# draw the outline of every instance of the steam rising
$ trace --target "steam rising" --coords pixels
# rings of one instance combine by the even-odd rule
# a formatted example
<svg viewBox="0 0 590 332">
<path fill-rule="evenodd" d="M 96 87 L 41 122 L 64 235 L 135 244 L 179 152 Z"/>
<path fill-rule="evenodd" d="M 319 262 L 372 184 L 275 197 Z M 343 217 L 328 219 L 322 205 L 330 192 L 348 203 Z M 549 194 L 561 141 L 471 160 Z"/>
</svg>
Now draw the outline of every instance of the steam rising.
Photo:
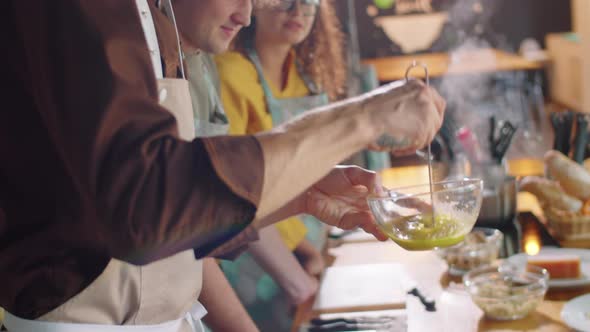
<svg viewBox="0 0 590 332">
<path fill-rule="evenodd" d="M 457 0 L 452 7 L 448 9 L 450 25 L 455 32 L 455 43 L 450 50 L 450 55 L 449 73 L 456 73 L 461 75 L 446 75 L 438 85 L 442 95 L 447 99 L 449 116 L 453 119 L 455 128 L 466 126 L 477 135 L 478 141 L 485 154 L 489 152 L 489 117 L 494 116 L 499 120 L 507 120 L 521 128 L 519 135 L 515 137 L 512 152 L 528 148 L 518 147 L 519 143 L 526 145 L 531 142 L 521 142 L 522 134 L 527 132 L 531 125 L 528 101 L 523 93 L 526 81 L 524 73 L 514 72 L 492 72 L 497 64 L 497 58 L 492 48 L 509 52 L 513 51 L 504 38 L 493 31 L 490 24 L 491 17 L 497 12 L 497 2 L 490 0 Z M 479 74 L 464 74 L 463 68 L 472 66 L 480 68 L 488 68 L 487 72 Z"/>
</svg>

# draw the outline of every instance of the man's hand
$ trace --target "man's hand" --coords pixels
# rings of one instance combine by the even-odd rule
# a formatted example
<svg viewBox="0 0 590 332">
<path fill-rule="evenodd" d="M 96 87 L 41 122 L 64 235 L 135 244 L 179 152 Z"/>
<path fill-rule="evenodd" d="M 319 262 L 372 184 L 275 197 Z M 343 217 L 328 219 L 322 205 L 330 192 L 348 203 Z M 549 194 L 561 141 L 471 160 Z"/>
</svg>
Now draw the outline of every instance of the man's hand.
<svg viewBox="0 0 590 332">
<path fill-rule="evenodd" d="M 424 147 L 430 143 L 442 125 L 446 103 L 436 90 L 419 80 L 411 80 L 400 86 L 401 82 L 395 82 L 381 87 L 368 94 L 368 101 L 365 102 L 365 106 L 369 111 L 376 126 L 381 128 L 383 132 L 390 138 L 370 145 L 370 149 L 391 151 L 396 155 L 410 154 Z"/>
<path fill-rule="evenodd" d="M 372 234 L 381 241 L 388 239 L 377 226 L 367 204 L 367 196 L 372 193 L 380 193 L 382 189 L 378 175 L 374 172 L 365 170 L 355 166 L 337 166 L 326 176 L 315 184 L 303 196 L 304 212 L 312 215 L 326 223 L 344 229 L 351 229 L 359 227 Z"/>
</svg>

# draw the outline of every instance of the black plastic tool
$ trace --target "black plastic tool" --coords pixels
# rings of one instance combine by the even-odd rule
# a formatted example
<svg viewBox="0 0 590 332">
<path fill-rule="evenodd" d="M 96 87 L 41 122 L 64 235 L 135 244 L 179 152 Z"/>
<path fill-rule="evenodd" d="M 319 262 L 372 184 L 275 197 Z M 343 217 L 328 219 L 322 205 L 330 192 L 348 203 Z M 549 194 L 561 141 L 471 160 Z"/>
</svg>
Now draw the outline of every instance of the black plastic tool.
<svg viewBox="0 0 590 332">
<path fill-rule="evenodd" d="M 492 151 L 494 151 L 493 156 L 497 163 L 501 164 L 504 157 L 510 146 L 513 137 L 517 130 L 517 126 L 512 125 L 509 121 L 505 121 L 503 125 L 500 130 L 499 137 L 496 141 Z"/>
<path fill-rule="evenodd" d="M 572 159 L 578 163 L 583 164 L 585 158 L 586 148 L 589 139 L 588 134 L 589 115 L 585 114 L 578 113 L 576 116 L 576 130 L 574 140 Z"/>
<path fill-rule="evenodd" d="M 311 324 L 316 326 L 337 324 L 340 323 L 346 324 L 350 324 L 373 323 L 373 324 L 380 323 L 386 323 L 392 321 L 397 318 L 393 316 L 377 316 L 375 317 L 365 317 L 343 318 L 337 318 L 329 319 L 313 318 L 310 322 Z"/>
<path fill-rule="evenodd" d="M 570 149 L 570 145 L 571 133 L 573 125 L 573 113 L 570 111 L 563 111 L 565 112 L 552 113 L 550 117 L 551 121 L 554 131 L 554 140 L 553 149 L 558 151 L 566 155 L 569 155 Z"/>
<path fill-rule="evenodd" d="M 436 310 L 436 304 L 434 300 L 425 297 L 417 288 L 413 288 L 412 290 L 408 291 L 408 295 L 409 294 L 416 296 L 421 302 L 424 306 L 426 310 L 427 311 L 431 312 L 435 312 Z"/>
</svg>

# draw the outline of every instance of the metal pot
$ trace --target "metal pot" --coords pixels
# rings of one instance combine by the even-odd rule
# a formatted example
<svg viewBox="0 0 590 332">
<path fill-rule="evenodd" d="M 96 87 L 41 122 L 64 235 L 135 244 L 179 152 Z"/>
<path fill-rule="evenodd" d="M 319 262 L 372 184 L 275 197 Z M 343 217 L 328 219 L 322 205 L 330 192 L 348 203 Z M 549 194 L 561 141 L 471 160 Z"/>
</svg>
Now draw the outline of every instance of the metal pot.
<svg viewBox="0 0 590 332">
<path fill-rule="evenodd" d="M 517 205 L 516 207 L 517 187 L 516 177 L 510 176 L 505 176 L 503 181 L 502 181 L 494 188 L 487 188 L 484 190 L 481 210 L 476 225 L 484 227 L 494 227 L 496 228 L 504 226 L 509 223 L 512 223 L 516 215 Z"/>
</svg>

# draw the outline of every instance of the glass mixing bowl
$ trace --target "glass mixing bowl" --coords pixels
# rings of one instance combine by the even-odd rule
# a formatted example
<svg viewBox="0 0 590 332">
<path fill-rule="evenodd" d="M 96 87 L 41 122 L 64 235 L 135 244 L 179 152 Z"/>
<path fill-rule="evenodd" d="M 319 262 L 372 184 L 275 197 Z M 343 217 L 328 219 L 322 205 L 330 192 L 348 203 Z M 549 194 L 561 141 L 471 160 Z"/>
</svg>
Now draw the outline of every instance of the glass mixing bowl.
<svg viewBox="0 0 590 332">
<path fill-rule="evenodd" d="M 549 275 L 547 270 L 534 266 L 530 267 L 518 266 L 507 264 L 501 264 L 496 266 L 482 267 L 471 271 L 463 277 L 463 282 L 473 301 L 477 305 L 484 311 L 486 317 L 497 320 L 516 320 L 524 317 L 534 310 L 543 299 L 547 291 Z"/>
<path fill-rule="evenodd" d="M 454 246 L 437 250 L 437 254 L 446 261 L 449 267 L 449 274 L 455 276 L 461 276 L 469 271 L 484 265 L 490 265 L 495 262 L 498 257 L 502 245 L 503 233 L 497 229 L 481 227 L 475 227 L 471 233 L 467 234 L 464 241 Z"/>
<path fill-rule="evenodd" d="M 453 181 L 434 183 L 432 195 L 428 184 L 393 189 L 386 192 L 384 196 L 369 196 L 368 204 L 381 230 L 399 245 L 407 250 L 428 250 L 451 246 L 463 241 L 465 235 L 471 231 L 477 219 L 482 204 L 483 181 L 478 179 L 466 179 Z"/>
</svg>

